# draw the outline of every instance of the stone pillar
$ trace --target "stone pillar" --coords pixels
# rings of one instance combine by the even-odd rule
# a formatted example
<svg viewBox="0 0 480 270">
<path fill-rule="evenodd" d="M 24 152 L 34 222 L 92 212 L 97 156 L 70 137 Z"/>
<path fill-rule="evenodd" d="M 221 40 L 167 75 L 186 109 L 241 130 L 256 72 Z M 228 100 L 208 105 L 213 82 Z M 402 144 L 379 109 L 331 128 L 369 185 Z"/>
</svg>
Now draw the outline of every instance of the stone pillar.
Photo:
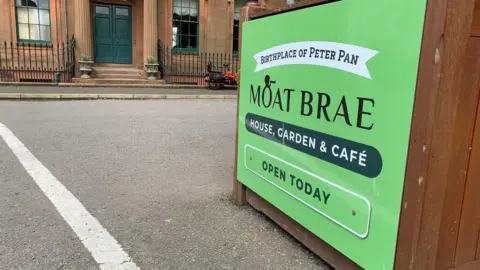
<svg viewBox="0 0 480 270">
<path fill-rule="evenodd" d="M 92 17 L 90 7 L 90 0 L 74 0 L 75 6 L 75 34 L 77 47 L 80 54 L 84 54 L 89 56 L 93 61 L 93 52 L 92 48 L 93 44 L 93 40 L 91 24 Z"/>
<path fill-rule="evenodd" d="M 144 29 L 143 56 L 144 63 L 148 62 L 147 61 L 147 57 L 152 56 L 158 59 L 157 56 L 158 33 L 157 29 L 158 25 L 158 21 L 157 17 L 158 9 L 158 0 L 144 0 L 144 26 L 143 24 Z"/>
</svg>

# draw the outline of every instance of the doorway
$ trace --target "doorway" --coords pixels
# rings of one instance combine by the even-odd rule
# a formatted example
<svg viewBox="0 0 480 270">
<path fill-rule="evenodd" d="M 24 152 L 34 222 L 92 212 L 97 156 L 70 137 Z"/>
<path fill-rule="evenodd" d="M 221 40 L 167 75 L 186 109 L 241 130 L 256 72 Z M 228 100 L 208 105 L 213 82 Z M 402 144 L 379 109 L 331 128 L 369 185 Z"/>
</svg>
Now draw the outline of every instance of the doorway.
<svg viewBox="0 0 480 270">
<path fill-rule="evenodd" d="M 103 4 L 93 3 L 94 25 L 94 62 L 99 63 L 132 64 L 132 14 L 130 6 Z"/>
</svg>

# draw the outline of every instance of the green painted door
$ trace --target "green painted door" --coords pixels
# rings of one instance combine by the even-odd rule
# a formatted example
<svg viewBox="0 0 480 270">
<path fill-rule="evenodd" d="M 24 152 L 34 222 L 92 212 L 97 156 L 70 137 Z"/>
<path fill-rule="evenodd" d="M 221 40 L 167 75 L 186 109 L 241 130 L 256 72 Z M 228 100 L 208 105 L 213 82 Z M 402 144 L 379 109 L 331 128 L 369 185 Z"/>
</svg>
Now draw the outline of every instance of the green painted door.
<svg viewBox="0 0 480 270">
<path fill-rule="evenodd" d="M 94 4 L 94 40 L 95 62 L 98 63 L 107 63 L 128 64 L 132 64 L 132 24 L 131 7 L 127 6 L 100 4 Z"/>
<path fill-rule="evenodd" d="M 113 18 L 114 44 L 114 63 L 125 64 L 132 64 L 132 27 L 131 6 L 113 6 L 114 12 Z"/>
</svg>

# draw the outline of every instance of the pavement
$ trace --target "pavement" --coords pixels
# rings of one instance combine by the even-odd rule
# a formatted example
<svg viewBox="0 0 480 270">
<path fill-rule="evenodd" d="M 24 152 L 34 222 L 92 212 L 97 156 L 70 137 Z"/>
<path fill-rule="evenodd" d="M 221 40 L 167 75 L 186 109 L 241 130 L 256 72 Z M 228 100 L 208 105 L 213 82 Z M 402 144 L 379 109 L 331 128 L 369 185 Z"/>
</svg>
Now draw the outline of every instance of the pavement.
<svg viewBox="0 0 480 270">
<path fill-rule="evenodd" d="M 236 100 L 126 100 L 64 101 L 0 101 L 0 121 L 22 143 L 8 143 L 0 138 L 0 264 L 2 269 L 99 269 L 99 257 L 93 255 L 90 239 L 79 237 L 79 228 L 70 223 L 88 228 L 91 224 L 80 224 L 86 214 L 79 215 L 77 220 L 67 222 L 58 203 L 59 196 L 67 210 L 72 205 L 64 195 L 43 192 L 51 185 L 37 186 L 38 177 L 48 182 L 49 174 L 41 173 L 32 166 L 33 159 L 29 157 L 25 168 L 25 152 L 30 151 L 58 182 L 65 187 L 118 243 L 134 264 L 141 269 L 327 269 L 324 263 L 271 221 L 248 206 L 237 207 L 231 200 L 234 155 Z"/>
<path fill-rule="evenodd" d="M 63 99 L 67 100 L 78 99 L 166 99 L 170 98 L 193 99 L 231 99 L 236 98 L 238 92 L 234 89 L 212 90 L 205 88 L 177 88 L 179 87 L 165 88 L 109 87 L 69 87 L 47 86 L 5 86 L 0 86 L 0 99 Z"/>
</svg>

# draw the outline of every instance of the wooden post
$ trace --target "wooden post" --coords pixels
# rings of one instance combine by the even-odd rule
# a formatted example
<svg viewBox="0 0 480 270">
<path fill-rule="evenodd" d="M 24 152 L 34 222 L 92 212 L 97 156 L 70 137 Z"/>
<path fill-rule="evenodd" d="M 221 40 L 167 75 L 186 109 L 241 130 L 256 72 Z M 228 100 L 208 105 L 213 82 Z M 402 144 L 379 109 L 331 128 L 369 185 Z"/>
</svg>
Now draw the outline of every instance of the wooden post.
<svg viewBox="0 0 480 270">
<path fill-rule="evenodd" d="M 475 0 L 443 1 L 428 1 L 416 93 L 415 104 L 406 173 L 396 257 L 395 269 L 448 269 L 454 267 L 453 258 L 455 253 L 456 235 L 461 207 L 461 200 L 465 179 L 464 171 L 467 166 L 471 134 L 474 123 L 472 119 L 465 122 L 465 115 L 474 115 L 475 105 L 465 107 L 478 91 L 478 79 L 476 87 L 465 87 L 462 83 L 466 78 L 462 77 L 462 72 L 465 67 L 465 54 L 470 34 Z M 469 70 L 467 77 L 472 77 L 477 70 Z M 458 114 L 464 108 L 469 108 L 466 112 Z"/>
<path fill-rule="evenodd" d="M 255 2 L 247 2 L 245 6 L 241 8 L 240 13 L 239 46 L 239 50 L 240 54 L 239 55 L 240 59 L 241 59 L 241 46 L 243 22 L 248 21 L 251 15 L 257 12 L 262 11 L 267 9 L 260 6 Z M 242 183 L 237 180 L 237 155 L 235 155 L 234 175 L 233 184 L 233 197 L 236 204 L 241 205 L 245 204 L 246 200 L 246 187 Z M 235 152 L 236 154 L 238 151 L 238 108 L 237 110 L 236 127 Z M 239 103 L 241 91 L 240 85 L 238 85 L 237 90 L 237 107 L 239 107 Z M 239 68 L 241 71 L 241 62 L 240 60 Z"/>
</svg>

